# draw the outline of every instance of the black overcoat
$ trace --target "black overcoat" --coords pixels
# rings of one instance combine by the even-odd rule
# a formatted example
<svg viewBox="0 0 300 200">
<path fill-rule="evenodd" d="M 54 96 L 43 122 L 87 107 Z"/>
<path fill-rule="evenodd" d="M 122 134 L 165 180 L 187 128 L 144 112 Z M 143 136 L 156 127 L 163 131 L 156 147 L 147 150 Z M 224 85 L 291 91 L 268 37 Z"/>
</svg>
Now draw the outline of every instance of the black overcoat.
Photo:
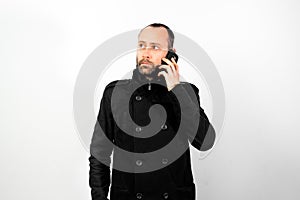
<svg viewBox="0 0 300 200">
<path fill-rule="evenodd" d="M 93 200 L 106 200 L 110 188 L 110 200 L 131 200 L 135 199 L 156 200 L 162 199 L 181 200 L 195 200 L 195 187 L 191 167 L 189 144 L 201 151 L 205 151 L 209 149 L 213 146 L 215 138 L 215 132 L 201 106 L 198 93 L 198 88 L 193 84 L 182 82 L 169 92 L 165 86 L 165 82 L 160 80 L 154 80 L 150 82 L 135 69 L 133 73 L 132 79 L 116 81 L 112 82 L 106 86 L 103 94 L 90 148 L 90 177 L 89 181 Z M 139 155 L 157 151 L 162 149 L 173 141 L 175 145 L 174 152 L 180 152 L 175 159 L 170 151 L 163 153 L 159 153 L 155 158 L 139 157 Z M 159 121 L 165 119 L 164 123 L 156 122 L 159 127 L 159 131 L 150 137 L 135 137 L 135 134 L 141 136 L 148 133 L 144 132 L 145 127 L 155 120 Z M 163 106 L 164 111 L 159 110 L 151 116 L 149 112 L 152 106 L 157 104 Z M 184 120 L 190 124 L 182 129 L 180 127 Z M 110 177 L 110 167 L 111 155 L 113 155 L 112 172 Z M 178 136 L 179 129 L 184 133 Z M 191 133 L 196 126 L 195 134 Z M 179 102 L 178 95 L 181 99 Z"/>
</svg>

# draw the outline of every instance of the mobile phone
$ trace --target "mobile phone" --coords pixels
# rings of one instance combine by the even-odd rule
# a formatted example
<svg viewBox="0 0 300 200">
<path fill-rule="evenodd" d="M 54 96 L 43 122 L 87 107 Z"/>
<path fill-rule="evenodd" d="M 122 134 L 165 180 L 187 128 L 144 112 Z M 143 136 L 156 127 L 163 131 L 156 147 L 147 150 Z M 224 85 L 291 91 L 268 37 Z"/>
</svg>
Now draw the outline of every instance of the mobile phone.
<svg viewBox="0 0 300 200">
<path fill-rule="evenodd" d="M 166 58 L 170 60 L 172 62 L 171 58 L 172 59 L 173 57 L 176 62 L 177 64 L 178 60 L 178 57 L 179 59 L 178 55 L 174 52 L 175 51 L 169 50 L 166 56 Z M 167 63 L 162 60 L 161 63 L 163 65 L 167 65 Z"/>
</svg>

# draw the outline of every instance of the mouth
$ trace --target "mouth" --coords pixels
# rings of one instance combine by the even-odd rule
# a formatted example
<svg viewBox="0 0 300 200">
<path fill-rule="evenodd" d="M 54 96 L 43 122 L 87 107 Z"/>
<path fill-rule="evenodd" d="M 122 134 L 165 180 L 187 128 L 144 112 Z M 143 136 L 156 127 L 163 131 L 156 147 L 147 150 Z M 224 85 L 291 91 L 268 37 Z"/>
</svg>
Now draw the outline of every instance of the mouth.
<svg viewBox="0 0 300 200">
<path fill-rule="evenodd" d="M 144 65 L 142 64 L 146 65 L 153 64 L 151 62 L 146 60 L 142 60 L 141 62 L 140 60 L 140 65 Z"/>
</svg>

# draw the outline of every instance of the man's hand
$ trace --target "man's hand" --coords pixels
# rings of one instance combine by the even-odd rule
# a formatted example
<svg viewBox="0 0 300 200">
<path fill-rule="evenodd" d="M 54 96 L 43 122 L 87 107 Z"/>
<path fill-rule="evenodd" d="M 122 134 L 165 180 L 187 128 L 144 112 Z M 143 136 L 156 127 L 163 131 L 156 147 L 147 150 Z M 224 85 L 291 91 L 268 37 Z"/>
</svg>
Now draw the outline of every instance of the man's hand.
<svg viewBox="0 0 300 200">
<path fill-rule="evenodd" d="M 158 73 L 158 76 L 164 76 L 167 85 L 168 91 L 172 90 L 176 85 L 180 83 L 179 78 L 179 73 L 178 66 L 173 57 L 171 60 L 171 61 L 165 58 L 162 58 L 162 60 L 166 62 L 169 65 L 162 65 L 158 68 L 160 69 L 164 69 L 167 71 L 162 71 Z"/>
</svg>

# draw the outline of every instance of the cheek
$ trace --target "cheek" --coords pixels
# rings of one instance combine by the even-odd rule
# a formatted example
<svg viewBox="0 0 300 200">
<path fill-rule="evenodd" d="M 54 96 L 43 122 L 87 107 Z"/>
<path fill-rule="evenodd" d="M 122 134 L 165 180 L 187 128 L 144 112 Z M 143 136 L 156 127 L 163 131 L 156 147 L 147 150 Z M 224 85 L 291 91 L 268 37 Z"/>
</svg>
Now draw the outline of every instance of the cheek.
<svg viewBox="0 0 300 200">
<path fill-rule="evenodd" d="M 166 55 L 166 53 L 162 52 L 163 53 L 158 53 L 154 56 L 156 64 L 161 64 L 161 59 L 165 57 Z"/>
<path fill-rule="evenodd" d="M 136 55 L 136 57 L 139 61 L 142 57 L 141 53 L 137 52 Z"/>
<path fill-rule="evenodd" d="M 149 51 L 148 56 L 149 56 L 151 61 L 155 64 L 157 64 L 155 65 L 161 64 L 161 58 L 165 57 L 167 53 L 165 52 L 152 52 L 150 53 Z M 144 55 L 142 52 L 137 52 L 136 57 L 137 57 L 137 61 L 139 61 L 143 59 Z"/>
</svg>

